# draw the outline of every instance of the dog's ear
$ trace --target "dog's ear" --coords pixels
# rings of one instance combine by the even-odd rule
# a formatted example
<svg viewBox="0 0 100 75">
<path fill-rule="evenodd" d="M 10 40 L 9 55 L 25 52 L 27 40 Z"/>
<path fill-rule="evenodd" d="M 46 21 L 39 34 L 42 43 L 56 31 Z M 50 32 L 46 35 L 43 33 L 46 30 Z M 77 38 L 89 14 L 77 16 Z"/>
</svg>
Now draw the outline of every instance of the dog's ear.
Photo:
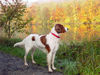
<svg viewBox="0 0 100 75">
<path fill-rule="evenodd" d="M 66 32 L 66 31 L 63 25 L 59 24 L 56 24 L 55 26 L 55 30 L 59 35 L 59 33 L 63 33 Z"/>
</svg>

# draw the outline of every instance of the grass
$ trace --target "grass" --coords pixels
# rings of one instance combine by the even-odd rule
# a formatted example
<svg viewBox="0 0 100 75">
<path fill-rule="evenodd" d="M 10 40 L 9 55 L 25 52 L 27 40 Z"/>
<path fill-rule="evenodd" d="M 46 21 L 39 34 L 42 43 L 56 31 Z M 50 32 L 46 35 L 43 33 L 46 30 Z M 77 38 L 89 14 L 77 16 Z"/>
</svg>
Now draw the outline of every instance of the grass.
<svg viewBox="0 0 100 75">
<path fill-rule="evenodd" d="M 24 56 L 25 52 L 23 48 L 17 48 L 5 46 L 5 47 L 2 45 L 0 45 L 0 51 L 4 52 L 8 54 L 10 54 L 14 56 L 20 57 L 20 58 L 24 59 Z M 38 64 L 42 63 L 40 64 L 44 66 L 45 66 L 46 62 L 46 56 L 42 51 L 36 50 L 34 56 L 35 60 L 37 63 Z M 28 61 L 32 60 L 31 59 L 30 51 L 27 57 Z"/>
<path fill-rule="evenodd" d="M 55 60 L 55 64 L 58 69 L 56 70 L 61 71 L 65 74 L 63 75 L 99 75 L 100 73 L 100 40 L 96 41 L 89 41 L 91 42 L 85 41 L 80 43 L 78 42 L 73 43 L 73 42 L 69 44 L 71 45 L 66 45 L 66 43 L 64 43 L 61 45 L 60 46 L 60 47 L 57 53 Z M 25 52 L 23 48 L 17 48 L 17 47 L 15 48 L 13 47 L 14 43 L 19 42 L 17 41 L 22 41 L 19 39 L 1 39 L 0 42 L 0 51 L 2 51 L 6 53 L 11 54 L 11 55 L 19 57 L 23 59 L 24 55 Z M 47 66 L 46 58 L 46 54 L 45 54 L 41 51 L 37 49 L 35 52 L 34 56 L 35 60 L 37 63 L 38 64 L 42 65 L 43 66 Z M 28 58 L 27 56 L 28 61 L 31 61 L 31 56 L 29 52 Z"/>
<path fill-rule="evenodd" d="M 99 75 L 100 73 L 100 58 L 99 60 L 100 56 L 100 40 L 96 40 L 98 41 L 89 41 L 91 42 L 86 41 L 79 43 L 80 42 L 73 43 L 73 42 L 68 46 L 67 47 L 65 42 L 63 45 L 60 46 L 58 53 L 59 52 L 57 55 L 58 59 L 67 59 L 70 63 L 72 62 L 71 66 L 69 64 L 68 66 L 66 62 L 65 65 L 67 65 L 64 70 L 65 70 L 66 74 L 71 75 L 77 75 L 75 74 L 84 75 Z M 70 67 L 72 74 L 69 74 L 70 70 L 68 69 L 69 65 Z M 74 71 L 75 69 L 77 73 L 74 72 L 73 69 L 71 69 L 72 66 L 74 69 Z M 74 67 L 73 65 L 74 63 Z"/>
<path fill-rule="evenodd" d="M 0 40 L 0 51 L 2 51 L 8 54 L 12 54 L 11 55 L 19 57 L 23 59 L 24 58 L 25 50 L 23 48 L 13 47 L 13 45 L 17 42 L 22 40 L 20 39 L 9 39 L 3 38 L 5 39 Z M 41 51 L 37 49 L 34 54 L 35 62 L 36 60 L 37 64 L 38 64 L 42 63 L 40 64 L 44 66 L 46 63 L 46 54 L 45 54 Z M 27 57 L 28 61 L 32 60 L 31 59 L 31 57 L 30 53 L 31 53 L 30 51 Z"/>
</svg>

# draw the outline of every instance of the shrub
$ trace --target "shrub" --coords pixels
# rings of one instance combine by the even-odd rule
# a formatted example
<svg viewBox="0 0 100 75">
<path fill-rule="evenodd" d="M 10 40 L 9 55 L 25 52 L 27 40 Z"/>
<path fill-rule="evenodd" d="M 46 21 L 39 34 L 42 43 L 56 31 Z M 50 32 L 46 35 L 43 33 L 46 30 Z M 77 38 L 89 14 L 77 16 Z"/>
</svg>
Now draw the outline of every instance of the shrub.
<svg viewBox="0 0 100 75">
<path fill-rule="evenodd" d="M 0 45 L 8 46 L 12 46 L 17 42 L 21 41 L 21 39 L 17 38 L 18 39 L 14 38 L 10 39 L 6 38 L 0 38 Z"/>
<path fill-rule="evenodd" d="M 73 42 L 69 44 L 71 45 L 66 45 L 66 44 L 65 42 L 62 46 L 61 44 L 60 47 L 57 53 L 57 58 L 59 59 L 63 59 L 61 60 L 65 59 L 69 60 L 69 62 L 70 63 L 68 63 L 67 63 L 68 61 L 66 61 L 66 66 L 63 66 L 64 70 L 65 68 L 64 73 L 65 73 L 69 75 L 75 75 L 75 72 L 73 71 L 72 65 L 71 66 L 67 64 L 72 63 L 71 64 L 77 65 L 73 67 L 75 68 L 74 70 L 78 70 L 79 75 L 80 74 L 87 75 L 99 74 L 100 70 L 99 72 L 100 61 L 99 63 L 100 59 L 98 59 L 100 56 L 100 40 L 97 41 L 86 41 L 73 43 Z M 65 63 L 65 61 L 63 62 L 61 63 Z M 71 70 L 71 74 L 70 72 Z"/>
<path fill-rule="evenodd" d="M 70 45 L 66 45 L 68 44 L 64 43 L 61 45 L 60 46 L 58 51 L 57 52 L 56 60 L 55 63 L 58 68 L 62 71 L 63 71 L 64 75 L 99 75 L 100 71 L 100 40 L 96 40 L 98 41 L 91 41 L 75 42 L 76 43 L 72 42 L 71 41 Z M 22 58 L 23 58 L 24 54 L 24 49 L 16 48 L 13 47 L 13 45 L 17 42 L 21 41 L 21 39 L 14 39 L 0 38 L 0 50 L 5 51 L 3 52 L 9 53 L 13 55 L 18 56 Z M 35 59 L 37 63 L 42 65 L 44 66 L 46 65 L 46 56 L 42 51 L 36 50 L 35 54 L 34 55 Z M 31 60 L 31 57 L 28 56 L 28 59 Z M 45 60 L 45 61 L 41 61 L 41 60 Z"/>
</svg>

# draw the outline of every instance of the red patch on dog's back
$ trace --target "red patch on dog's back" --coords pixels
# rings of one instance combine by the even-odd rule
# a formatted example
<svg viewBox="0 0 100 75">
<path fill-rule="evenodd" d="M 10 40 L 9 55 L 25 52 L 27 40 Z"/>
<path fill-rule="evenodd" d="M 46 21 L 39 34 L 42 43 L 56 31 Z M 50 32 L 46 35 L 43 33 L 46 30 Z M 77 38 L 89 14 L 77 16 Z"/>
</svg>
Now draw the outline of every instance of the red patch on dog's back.
<svg viewBox="0 0 100 75">
<path fill-rule="evenodd" d="M 35 37 L 33 35 L 32 40 L 33 41 L 35 41 Z"/>
<path fill-rule="evenodd" d="M 45 47 L 49 54 L 50 50 L 50 47 L 47 43 L 46 36 L 41 36 L 40 38 L 41 42 L 45 45 Z"/>
</svg>

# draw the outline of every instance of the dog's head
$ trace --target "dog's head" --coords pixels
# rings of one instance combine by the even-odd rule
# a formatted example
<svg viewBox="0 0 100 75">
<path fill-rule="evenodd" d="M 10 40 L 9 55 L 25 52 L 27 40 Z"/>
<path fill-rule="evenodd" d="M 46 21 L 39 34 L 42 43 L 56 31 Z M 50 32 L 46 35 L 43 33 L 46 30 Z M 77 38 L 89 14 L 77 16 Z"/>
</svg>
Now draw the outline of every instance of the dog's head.
<svg viewBox="0 0 100 75">
<path fill-rule="evenodd" d="M 55 26 L 55 30 L 58 34 L 67 32 L 68 30 L 69 29 L 65 27 L 61 24 L 56 24 Z"/>
</svg>

